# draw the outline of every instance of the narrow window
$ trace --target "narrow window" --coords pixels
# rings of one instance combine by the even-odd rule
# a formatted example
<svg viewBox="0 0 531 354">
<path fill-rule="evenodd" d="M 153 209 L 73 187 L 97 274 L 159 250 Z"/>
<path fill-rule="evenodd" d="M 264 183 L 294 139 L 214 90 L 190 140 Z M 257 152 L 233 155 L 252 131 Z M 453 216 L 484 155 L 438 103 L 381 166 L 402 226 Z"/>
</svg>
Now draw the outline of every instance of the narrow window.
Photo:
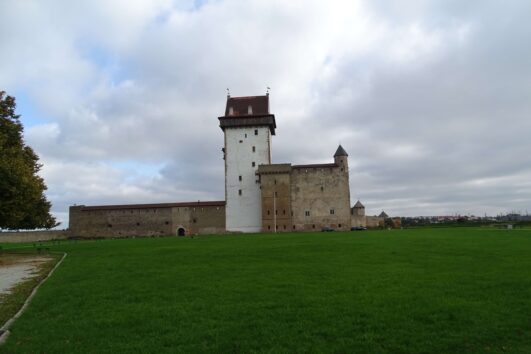
<svg viewBox="0 0 531 354">
<path fill-rule="evenodd" d="M 278 215 L 278 210 L 275 210 L 275 215 Z"/>
<path fill-rule="evenodd" d="M 293 216 L 293 211 L 291 211 L 291 216 Z"/>
<path fill-rule="evenodd" d="M 284 230 L 286 230 L 286 225 L 283 225 Z"/>
<path fill-rule="evenodd" d="M 336 214 L 335 213 L 334 209 L 330 209 L 330 214 L 332 215 Z"/>
<path fill-rule="evenodd" d="M 277 184 L 277 180 L 275 178 L 274 182 L 275 186 Z"/>
<path fill-rule="evenodd" d="M 312 228 L 315 229 L 315 224 L 314 225 L 313 223 Z"/>
<path fill-rule="evenodd" d="M 254 146 L 253 145 L 252 150 L 253 153 L 256 152 L 256 147 Z"/>
<path fill-rule="evenodd" d="M 252 106 L 250 104 L 248 107 L 248 114 L 251 115 L 253 114 Z"/>
<path fill-rule="evenodd" d="M 252 167 L 255 167 L 255 162 L 252 162 Z"/>
<path fill-rule="evenodd" d="M 276 198 L 277 196 L 277 192 L 275 190 L 274 195 Z"/>
<path fill-rule="evenodd" d="M 294 224 L 292 227 L 294 231 L 295 229 L 296 228 Z"/>
<path fill-rule="evenodd" d="M 272 229 L 271 228 L 271 227 L 272 226 L 268 225 L 268 230 Z"/>
<path fill-rule="evenodd" d="M 242 180 L 242 176 L 240 174 L 239 179 L 240 183 Z"/>
<path fill-rule="evenodd" d="M 286 214 L 286 210 L 283 210 L 283 215 L 285 215 Z"/>
<path fill-rule="evenodd" d="M 320 187 L 322 192 L 323 190 L 324 192 L 324 187 L 323 186 Z"/>
<path fill-rule="evenodd" d="M 242 194 L 242 192 L 241 188 L 238 192 L 238 193 L 241 197 Z"/>
<path fill-rule="evenodd" d="M 270 210 L 267 210 L 267 215 L 270 215 Z"/>
<path fill-rule="evenodd" d="M 310 211 L 305 211 L 305 216 L 310 216 Z"/>
<path fill-rule="evenodd" d="M 338 224 L 338 227 L 341 228 L 341 224 Z"/>
<path fill-rule="evenodd" d="M 229 115 L 233 115 L 234 113 L 233 107 L 229 107 Z"/>
<path fill-rule="evenodd" d="M 258 131 L 256 128 L 254 131 L 254 135 L 258 135 Z"/>
<path fill-rule="evenodd" d="M 247 134 L 245 134 L 245 138 L 247 138 Z"/>
</svg>

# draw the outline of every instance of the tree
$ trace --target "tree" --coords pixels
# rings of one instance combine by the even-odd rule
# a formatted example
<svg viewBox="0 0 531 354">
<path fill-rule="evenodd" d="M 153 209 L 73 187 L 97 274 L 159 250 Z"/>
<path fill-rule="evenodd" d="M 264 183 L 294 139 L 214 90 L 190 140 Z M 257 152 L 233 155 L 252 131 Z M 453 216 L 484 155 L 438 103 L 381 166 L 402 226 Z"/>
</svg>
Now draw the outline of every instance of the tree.
<svg viewBox="0 0 531 354">
<path fill-rule="evenodd" d="M 4 91 L 0 91 L 0 229 L 22 229 L 51 228 L 59 225 L 50 213 L 51 203 L 46 199 L 44 192 L 47 188 L 42 178 L 37 175 L 42 165 L 38 163 L 39 158 L 32 149 L 23 142 L 23 128 L 19 115 L 15 114 L 16 103 L 15 98 L 7 95 Z"/>
</svg>

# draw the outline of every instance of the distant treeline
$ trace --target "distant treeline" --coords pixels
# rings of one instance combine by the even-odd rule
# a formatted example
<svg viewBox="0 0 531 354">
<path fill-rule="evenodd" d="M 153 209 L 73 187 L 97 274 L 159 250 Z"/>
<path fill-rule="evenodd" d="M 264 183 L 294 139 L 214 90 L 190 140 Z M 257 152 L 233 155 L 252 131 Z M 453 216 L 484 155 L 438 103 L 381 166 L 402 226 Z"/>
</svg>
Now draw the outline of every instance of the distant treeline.
<svg viewBox="0 0 531 354">
<path fill-rule="evenodd" d="M 490 220 L 467 220 L 447 221 L 443 221 L 435 223 L 428 220 L 417 219 L 409 218 L 401 218 L 401 223 L 403 228 L 414 228 L 425 227 L 436 228 L 459 227 L 480 227 L 503 228 L 503 229 L 508 228 L 508 225 L 512 225 L 513 228 L 526 228 L 531 227 L 531 221 L 509 221 L 498 222 Z"/>
</svg>

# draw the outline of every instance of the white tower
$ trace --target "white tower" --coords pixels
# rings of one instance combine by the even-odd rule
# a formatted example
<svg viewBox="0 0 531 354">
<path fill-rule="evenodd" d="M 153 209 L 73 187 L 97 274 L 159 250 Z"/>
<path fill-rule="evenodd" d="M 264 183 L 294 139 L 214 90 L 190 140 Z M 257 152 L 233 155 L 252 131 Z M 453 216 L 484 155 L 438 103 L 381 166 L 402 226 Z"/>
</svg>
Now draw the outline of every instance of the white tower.
<svg viewBox="0 0 531 354">
<path fill-rule="evenodd" d="M 263 96 L 239 97 L 227 97 L 225 115 L 219 118 L 220 126 L 224 133 L 225 184 L 226 216 L 226 230 L 237 232 L 261 232 L 262 221 L 260 185 L 257 181 L 256 172 L 260 164 L 271 164 L 271 136 L 275 134 L 276 123 L 274 115 L 269 113 L 269 95 Z"/>
</svg>

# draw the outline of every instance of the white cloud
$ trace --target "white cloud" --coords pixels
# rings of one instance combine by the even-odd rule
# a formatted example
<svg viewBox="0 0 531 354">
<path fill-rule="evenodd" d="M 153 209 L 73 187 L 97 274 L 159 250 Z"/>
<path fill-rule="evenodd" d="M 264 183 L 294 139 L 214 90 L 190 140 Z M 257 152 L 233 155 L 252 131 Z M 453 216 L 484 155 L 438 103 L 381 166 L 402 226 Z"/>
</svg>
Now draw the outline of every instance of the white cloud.
<svg viewBox="0 0 531 354">
<path fill-rule="evenodd" d="M 55 213 L 63 216 L 68 205 L 223 198 L 223 167 L 220 150 L 224 140 L 216 117 L 223 112 L 225 87 L 234 95 L 264 94 L 266 86 L 272 87 L 271 102 L 279 126 L 272 145 L 275 162 L 309 163 L 330 161 L 339 142 L 350 152 L 352 195 L 377 212 L 384 208 L 395 214 L 470 212 L 525 209 L 531 196 L 529 188 L 518 181 L 527 176 L 524 168 L 530 164 L 527 134 L 531 127 L 528 117 L 531 50 L 521 45 L 531 32 L 526 17 L 528 4 L 498 5 L 493 2 L 437 2 L 423 3 L 376 1 L 215 1 L 198 4 L 193 1 L 93 1 L 69 2 L 60 0 L 45 3 L 37 1 L 7 1 L 0 3 L 0 30 L 4 35 L 0 45 L 0 86 L 13 94 L 21 92 L 47 120 L 26 129 L 26 140 L 41 155 Z"/>
</svg>

